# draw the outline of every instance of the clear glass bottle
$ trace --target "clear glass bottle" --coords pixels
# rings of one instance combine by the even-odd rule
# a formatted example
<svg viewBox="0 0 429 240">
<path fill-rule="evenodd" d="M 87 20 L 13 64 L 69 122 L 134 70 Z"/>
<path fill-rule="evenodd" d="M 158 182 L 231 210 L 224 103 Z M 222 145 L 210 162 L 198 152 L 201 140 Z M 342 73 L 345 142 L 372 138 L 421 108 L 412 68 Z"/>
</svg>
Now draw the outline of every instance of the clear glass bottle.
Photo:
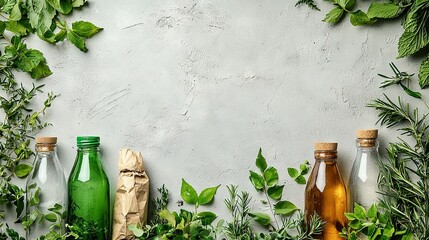
<svg viewBox="0 0 429 240">
<path fill-rule="evenodd" d="M 54 224 L 60 226 L 52 229 L 61 234 L 64 233 L 64 228 L 65 214 L 63 214 L 67 208 L 67 188 L 65 178 L 64 171 L 59 161 L 56 151 L 57 137 L 36 137 L 36 153 L 35 160 L 33 164 L 33 168 L 27 179 L 26 186 L 26 217 L 25 222 L 29 225 L 26 231 L 26 238 L 30 240 L 37 239 L 41 236 L 46 234 L 51 231 L 50 227 Z"/>
<path fill-rule="evenodd" d="M 68 224 L 83 230 L 80 234 L 83 240 L 109 240 L 110 218 L 109 183 L 107 176 L 104 171 L 102 165 L 99 147 L 101 138 L 92 136 L 77 137 L 77 156 L 72 170 L 70 175 L 68 184 L 69 202 L 68 212 L 69 212 Z"/>
<path fill-rule="evenodd" d="M 313 236 L 317 239 L 328 240 L 337 240 L 342 239 L 339 234 L 346 225 L 346 219 L 344 214 L 347 210 L 347 193 L 346 188 L 337 165 L 337 143 L 315 143 L 315 164 L 307 184 L 305 192 L 305 213 L 306 221 L 308 222 L 311 216 L 316 212 L 326 223 L 323 232 L 320 236 Z"/>
<path fill-rule="evenodd" d="M 366 209 L 370 209 L 371 205 L 377 202 L 380 196 L 378 193 L 378 185 L 377 181 L 379 173 L 379 168 L 378 163 L 380 159 L 378 148 L 379 144 L 377 139 L 378 135 L 378 130 L 374 129 L 372 130 L 358 130 L 356 143 L 357 149 L 357 154 L 351 172 L 349 181 L 350 193 L 350 208 L 352 208 L 355 202 L 362 206 Z"/>
</svg>

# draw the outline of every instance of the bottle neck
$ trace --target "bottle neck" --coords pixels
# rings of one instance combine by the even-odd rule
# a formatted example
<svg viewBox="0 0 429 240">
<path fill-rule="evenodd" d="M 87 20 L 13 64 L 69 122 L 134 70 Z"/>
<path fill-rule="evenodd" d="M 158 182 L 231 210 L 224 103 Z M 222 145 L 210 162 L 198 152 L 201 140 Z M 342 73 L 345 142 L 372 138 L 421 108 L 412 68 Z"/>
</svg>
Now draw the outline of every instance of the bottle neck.
<svg viewBox="0 0 429 240">
<path fill-rule="evenodd" d="M 80 152 L 84 153 L 87 152 L 99 152 L 100 150 L 99 146 L 98 145 L 94 145 L 92 146 L 78 146 L 78 147 L 77 151 Z"/>
<path fill-rule="evenodd" d="M 359 148 L 364 149 L 374 149 L 374 148 L 378 149 L 379 143 L 377 139 L 371 138 L 358 138 L 356 141 L 356 145 L 359 150 Z"/>
<path fill-rule="evenodd" d="M 52 155 L 56 153 L 56 145 L 48 144 L 36 144 L 36 153 L 39 155 Z"/>
<path fill-rule="evenodd" d="M 317 150 L 314 152 L 314 156 L 316 160 L 323 161 L 331 161 L 335 162 L 337 159 L 337 151 L 331 151 Z"/>
</svg>

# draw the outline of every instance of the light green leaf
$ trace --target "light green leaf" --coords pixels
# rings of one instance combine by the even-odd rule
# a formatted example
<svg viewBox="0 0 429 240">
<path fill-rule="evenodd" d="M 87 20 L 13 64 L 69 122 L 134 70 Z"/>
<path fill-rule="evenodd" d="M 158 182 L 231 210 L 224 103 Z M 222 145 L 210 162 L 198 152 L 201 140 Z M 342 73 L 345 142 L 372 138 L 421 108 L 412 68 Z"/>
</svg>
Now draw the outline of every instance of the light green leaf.
<svg viewBox="0 0 429 240">
<path fill-rule="evenodd" d="M 19 164 L 19 165 L 15 167 L 14 172 L 17 177 L 22 178 L 26 177 L 31 172 L 32 168 L 32 166 L 25 164 Z"/>
<path fill-rule="evenodd" d="M 175 215 L 168 210 L 166 209 L 164 209 L 159 212 L 160 219 L 161 218 L 167 220 L 167 221 L 171 226 L 175 227 L 176 225 L 176 220 Z"/>
<path fill-rule="evenodd" d="M 85 0 L 73 0 L 72 4 L 73 8 L 78 8 L 84 5 L 87 1 Z"/>
<path fill-rule="evenodd" d="M 397 5 L 393 3 L 386 2 L 382 3 L 378 2 L 372 2 L 368 10 L 367 15 L 370 18 L 395 18 L 399 16 L 401 12 L 401 8 Z"/>
<path fill-rule="evenodd" d="M 360 10 L 351 13 L 350 17 L 350 21 L 352 25 L 357 26 L 361 26 L 371 24 L 375 22 L 375 20 L 370 19 L 367 15 L 367 14 Z"/>
<path fill-rule="evenodd" d="M 300 164 L 300 175 L 305 175 L 309 172 L 310 168 L 310 166 L 307 160 L 306 160 L 304 164 Z"/>
<path fill-rule="evenodd" d="M 28 29 L 23 25 L 20 22 L 16 21 L 7 21 L 5 22 L 6 28 L 6 30 L 10 31 L 18 35 L 22 36 L 27 35 L 28 31 Z"/>
<path fill-rule="evenodd" d="M 262 176 L 255 172 L 251 171 L 250 170 L 250 174 L 249 178 L 251 182 L 255 188 L 255 189 L 259 191 L 264 189 L 264 180 Z"/>
<path fill-rule="evenodd" d="M 281 201 L 276 204 L 275 203 L 274 210 L 275 214 L 281 215 L 288 216 L 292 215 L 298 208 L 292 203 L 288 201 Z"/>
<path fill-rule="evenodd" d="M 198 196 L 196 190 L 182 178 L 181 192 L 181 196 L 184 201 L 189 204 L 196 204 L 198 200 Z"/>
<path fill-rule="evenodd" d="M 343 9 L 351 11 L 353 8 L 355 4 L 355 0 L 335 0 L 339 6 L 341 6 Z"/>
<path fill-rule="evenodd" d="M 102 30 L 104 29 L 99 27 L 98 27 L 93 24 L 89 22 L 83 21 L 80 21 L 72 23 L 72 28 L 73 32 L 80 36 L 85 38 L 89 38 L 93 36 Z"/>
<path fill-rule="evenodd" d="M 79 36 L 75 33 L 72 31 L 68 31 L 67 34 L 67 39 L 78 48 L 82 51 L 85 52 L 89 51 L 88 50 L 85 45 L 85 39 Z"/>
<path fill-rule="evenodd" d="M 42 62 L 46 62 L 46 61 L 43 55 L 40 51 L 32 49 L 28 49 L 18 56 L 17 61 L 17 68 L 25 72 L 30 72 Z"/>
<path fill-rule="evenodd" d="M 51 6 L 45 1 L 41 0 L 27 0 L 26 3 L 26 9 L 27 7 L 29 21 L 32 28 L 37 29 L 37 33 L 40 35 L 44 36 L 47 31 L 53 32 L 50 29 L 51 26 L 56 13 L 55 9 Z"/>
<path fill-rule="evenodd" d="M 297 169 L 293 168 L 288 168 L 287 170 L 290 177 L 294 179 L 298 177 L 299 175 L 299 171 Z"/>
<path fill-rule="evenodd" d="M 255 221 L 260 224 L 264 226 L 266 226 L 270 224 L 271 220 L 269 215 L 264 213 L 249 213 L 248 215 Z"/>
<path fill-rule="evenodd" d="M 198 201 L 199 205 L 204 205 L 210 203 L 213 199 L 217 191 L 220 186 L 219 184 L 218 186 L 204 189 L 200 194 L 198 197 Z"/>
<path fill-rule="evenodd" d="M 59 42 L 64 40 L 67 36 L 67 32 L 66 30 L 62 30 L 56 34 L 54 38 L 55 42 Z"/>
<path fill-rule="evenodd" d="M 129 224 L 128 229 L 133 232 L 134 236 L 139 237 L 141 237 L 144 233 L 145 232 L 141 229 L 136 227 L 136 225 L 130 225 Z"/>
<path fill-rule="evenodd" d="M 304 176 L 300 175 L 295 179 L 295 182 L 302 185 L 306 184 L 306 180 Z"/>
<path fill-rule="evenodd" d="M 53 213 L 48 213 L 50 214 L 46 214 L 44 217 L 47 221 L 52 222 L 56 222 L 57 220 L 57 215 Z"/>
<path fill-rule="evenodd" d="M 73 7 L 72 4 L 72 0 L 44 0 L 47 2 L 56 10 L 61 13 L 66 15 L 70 13 Z"/>
<path fill-rule="evenodd" d="M 343 16 L 345 11 L 342 7 L 338 6 L 334 8 L 327 14 L 326 15 L 323 21 L 328 23 L 332 23 L 334 24 L 339 22 Z"/>
<path fill-rule="evenodd" d="M 354 212 L 357 218 L 361 219 L 365 219 L 367 216 L 366 210 L 361 206 L 359 204 L 355 203 L 354 208 Z"/>
<path fill-rule="evenodd" d="M 279 178 L 278 174 L 277 169 L 273 167 L 269 167 L 269 168 L 265 170 L 264 175 L 267 186 L 270 187 L 276 185 L 278 182 L 278 178 Z"/>
<path fill-rule="evenodd" d="M 419 84 L 422 89 L 425 88 L 427 88 L 429 85 L 429 56 L 427 59 L 423 61 L 420 67 L 419 76 Z"/>
<path fill-rule="evenodd" d="M 272 187 L 271 187 L 267 189 L 268 196 L 273 199 L 275 200 L 279 200 L 281 199 L 284 187 L 284 185 L 279 186 L 277 185 Z"/>
<path fill-rule="evenodd" d="M 18 0 L 14 6 L 9 16 L 9 20 L 12 21 L 18 21 L 20 20 L 22 16 L 20 8 L 20 4 L 21 4 L 20 0 Z"/>
<path fill-rule="evenodd" d="M 259 171 L 264 172 L 267 167 L 267 164 L 265 159 L 263 155 L 262 154 L 262 150 L 260 147 L 257 158 L 256 159 L 256 166 L 261 170 Z"/>
</svg>

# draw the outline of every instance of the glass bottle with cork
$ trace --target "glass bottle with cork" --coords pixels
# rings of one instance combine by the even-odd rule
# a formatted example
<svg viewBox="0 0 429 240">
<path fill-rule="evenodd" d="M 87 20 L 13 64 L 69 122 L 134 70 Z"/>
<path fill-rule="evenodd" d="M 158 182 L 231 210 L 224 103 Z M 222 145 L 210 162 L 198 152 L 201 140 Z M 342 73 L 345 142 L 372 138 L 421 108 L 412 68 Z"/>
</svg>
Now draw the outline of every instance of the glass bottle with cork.
<svg viewBox="0 0 429 240">
<path fill-rule="evenodd" d="M 339 236 L 339 234 L 344 226 L 346 226 L 346 219 L 344 214 L 347 210 L 347 193 L 346 188 L 337 165 L 337 143 L 316 143 L 314 155 L 315 157 L 315 163 L 307 184 L 305 192 L 305 215 L 307 223 L 316 212 L 326 223 L 323 232 L 320 236 L 315 236 L 315 238 L 325 240 L 337 240 L 344 239 Z"/>
<path fill-rule="evenodd" d="M 377 181 L 379 173 L 379 168 L 378 164 L 380 159 L 378 148 L 379 144 L 377 139 L 378 135 L 378 129 L 371 129 L 367 130 L 357 130 L 357 138 L 356 142 L 357 150 L 356 158 L 353 165 L 349 180 L 350 192 L 350 208 L 356 203 L 367 209 L 371 208 L 371 205 L 377 202 L 380 196 L 378 193 L 378 185 Z"/>
<path fill-rule="evenodd" d="M 81 137 L 77 137 L 77 156 L 69 178 L 68 188 L 69 198 L 69 213 L 68 224 L 82 230 L 79 234 L 82 239 L 101 240 L 109 240 L 110 218 L 109 183 L 107 176 L 103 169 L 101 159 L 99 146 L 100 144 L 100 138 L 95 136 L 85 136 Z"/>
<path fill-rule="evenodd" d="M 42 235 L 46 235 L 52 230 L 56 231 L 60 234 L 64 233 L 65 212 L 67 208 L 67 191 L 64 171 L 59 161 L 56 150 L 57 137 L 36 137 L 36 151 L 35 160 L 33 164 L 33 168 L 27 179 L 26 186 L 26 218 L 24 222 L 26 226 L 26 238 L 30 240 L 35 239 L 39 239 Z M 56 227 L 51 228 L 54 224 Z"/>
</svg>

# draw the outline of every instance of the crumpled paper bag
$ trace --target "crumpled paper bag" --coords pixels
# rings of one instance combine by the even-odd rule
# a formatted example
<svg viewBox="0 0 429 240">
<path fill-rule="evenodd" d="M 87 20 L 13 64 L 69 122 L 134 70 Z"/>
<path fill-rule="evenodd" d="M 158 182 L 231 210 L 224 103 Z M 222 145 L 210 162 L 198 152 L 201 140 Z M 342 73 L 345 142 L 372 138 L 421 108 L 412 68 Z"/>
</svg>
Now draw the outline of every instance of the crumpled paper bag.
<svg viewBox="0 0 429 240">
<path fill-rule="evenodd" d="M 149 201 L 149 179 L 144 168 L 142 156 L 140 152 L 135 152 L 129 149 L 121 149 L 119 155 L 119 174 L 115 199 L 113 217 L 113 221 L 112 240 L 127 239 L 134 239 L 134 236 L 127 226 L 141 224 L 139 225 L 144 226 L 147 220 L 147 216 Z"/>
</svg>

